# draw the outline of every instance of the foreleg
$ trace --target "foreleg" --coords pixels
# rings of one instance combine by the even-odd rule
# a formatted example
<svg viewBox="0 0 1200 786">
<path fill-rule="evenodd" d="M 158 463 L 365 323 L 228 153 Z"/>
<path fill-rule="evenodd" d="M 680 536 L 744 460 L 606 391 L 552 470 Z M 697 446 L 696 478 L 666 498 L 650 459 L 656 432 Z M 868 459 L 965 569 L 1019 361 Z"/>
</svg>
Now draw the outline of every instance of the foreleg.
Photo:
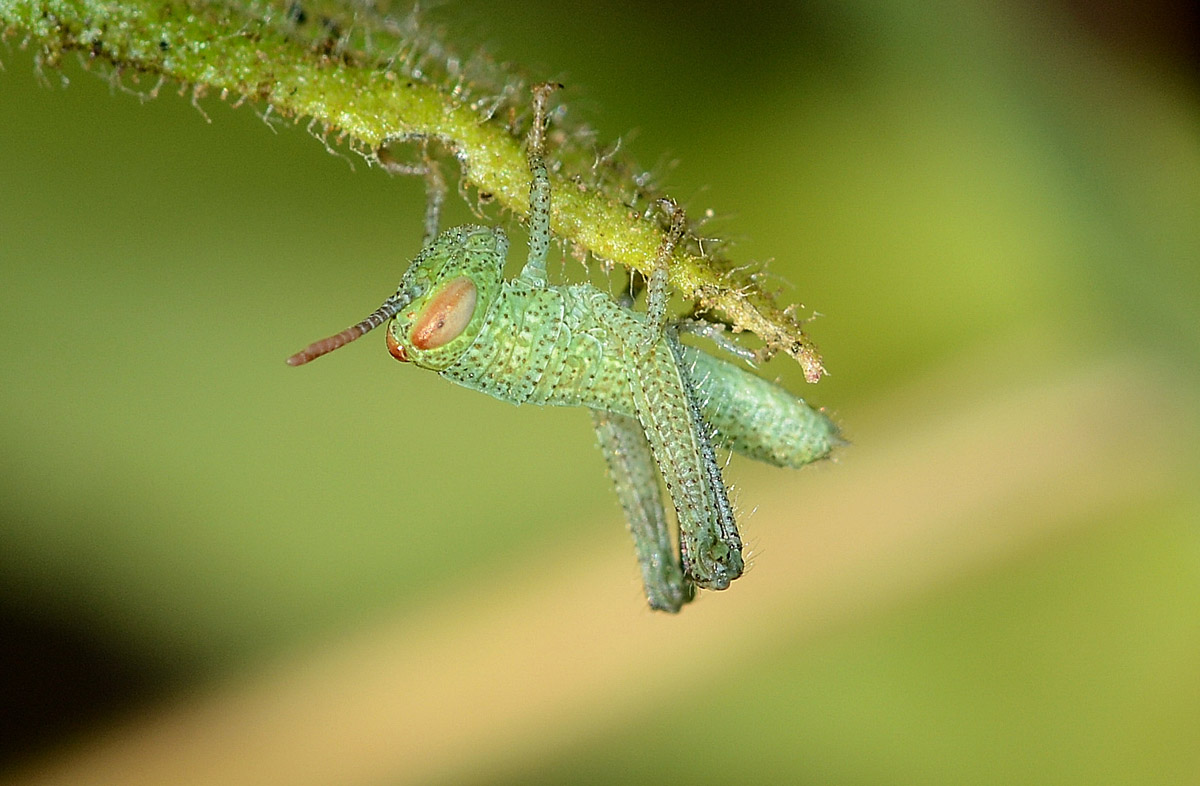
<svg viewBox="0 0 1200 786">
<path fill-rule="evenodd" d="M 531 176 L 529 226 L 529 252 L 527 261 L 520 274 L 520 278 L 529 283 L 542 286 L 546 285 L 546 262 L 551 238 L 550 225 L 550 186 L 547 168 L 544 160 L 546 112 L 549 94 L 561 86 L 553 83 L 543 83 L 533 87 L 533 120 L 527 139 L 527 154 Z"/>
<path fill-rule="evenodd" d="M 391 174 L 422 175 L 426 185 L 426 207 L 424 219 L 424 234 L 422 248 L 430 245 L 436 238 L 439 232 L 440 216 L 446 193 L 446 184 L 436 160 L 430 153 L 428 140 L 422 140 L 421 144 L 422 164 L 406 164 L 395 160 L 386 149 L 380 149 L 377 153 L 377 158 L 381 166 Z"/>
</svg>

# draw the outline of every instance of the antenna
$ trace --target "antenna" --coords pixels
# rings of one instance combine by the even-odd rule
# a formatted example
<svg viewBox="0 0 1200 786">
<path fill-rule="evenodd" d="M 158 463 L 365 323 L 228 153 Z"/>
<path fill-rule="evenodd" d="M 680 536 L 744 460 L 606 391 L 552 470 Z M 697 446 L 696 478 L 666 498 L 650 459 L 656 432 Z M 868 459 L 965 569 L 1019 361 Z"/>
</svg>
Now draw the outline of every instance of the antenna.
<svg viewBox="0 0 1200 786">
<path fill-rule="evenodd" d="M 381 306 L 360 322 L 334 335 L 313 343 L 301 351 L 287 358 L 286 363 L 290 366 L 300 366 L 337 349 L 353 341 L 392 318 L 414 298 L 398 292 L 387 299 Z"/>
</svg>

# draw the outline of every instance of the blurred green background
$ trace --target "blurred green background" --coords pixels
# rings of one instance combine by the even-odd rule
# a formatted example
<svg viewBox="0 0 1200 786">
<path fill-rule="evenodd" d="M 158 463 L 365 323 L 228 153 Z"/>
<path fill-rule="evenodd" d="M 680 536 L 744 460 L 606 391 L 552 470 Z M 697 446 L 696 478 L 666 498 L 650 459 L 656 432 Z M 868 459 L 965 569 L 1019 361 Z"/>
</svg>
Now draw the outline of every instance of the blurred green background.
<svg viewBox="0 0 1200 786">
<path fill-rule="evenodd" d="M 786 359 L 764 370 L 836 414 L 854 443 L 837 462 L 797 473 L 732 462 L 756 567 L 727 593 L 705 596 L 677 620 L 645 611 L 624 526 L 583 412 L 509 407 L 392 361 L 371 338 L 301 371 L 283 366 L 287 354 L 360 318 L 390 292 L 420 242 L 422 186 L 329 155 L 299 127 L 263 125 L 252 109 L 203 100 L 204 116 L 172 91 L 145 103 L 75 64 L 38 76 L 16 37 L 0 53 L 0 642 L 0 762 L 18 783 L 76 760 L 75 742 L 209 695 L 222 695 L 378 627 L 394 625 L 441 661 L 472 641 L 460 684 L 498 664 L 474 632 L 501 618 L 557 634 L 495 644 L 520 662 L 550 657 L 561 668 L 543 683 L 575 711 L 533 692 L 519 724 L 472 741 L 447 739 L 419 772 L 387 758 L 371 776 L 328 782 L 1194 783 L 1200 780 L 1200 423 L 1200 100 L 1194 12 L 1174 3 L 1022 4 L 858 2 L 709 7 L 688 4 L 503 2 L 446 5 L 436 11 L 464 40 L 568 85 L 561 100 L 648 166 L 674 160 L 664 184 L 695 213 L 713 207 L 712 232 L 735 239 L 735 260 L 766 260 L 785 297 L 823 314 L 809 325 L 832 375 L 813 388 Z M 573 563 L 617 559 L 625 580 L 589 591 L 629 625 L 629 669 L 584 636 L 592 606 L 526 606 L 570 584 Z M 824 547 L 844 556 L 843 577 L 809 598 L 788 578 Z M 1014 455 L 970 450 L 972 428 L 1035 447 Z M 1047 405 L 1098 414 L 1095 429 L 1058 429 Z M 962 475 L 919 474 L 960 438 Z M 916 501 L 955 520 L 947 531 L 898 514 Z M 869 515 L 837 520 L 838 501 L 873 500 Z M 724 668 L 688 665 L 717 640 Z M 882 563 L 871 526 L 899 534 Z M 756 576 L 796 590 L 755 595 Z M 790 503 L 813 495 L 823 516 Z M 457 202 L 447 220 L 470 216 Z"/>
</svg>

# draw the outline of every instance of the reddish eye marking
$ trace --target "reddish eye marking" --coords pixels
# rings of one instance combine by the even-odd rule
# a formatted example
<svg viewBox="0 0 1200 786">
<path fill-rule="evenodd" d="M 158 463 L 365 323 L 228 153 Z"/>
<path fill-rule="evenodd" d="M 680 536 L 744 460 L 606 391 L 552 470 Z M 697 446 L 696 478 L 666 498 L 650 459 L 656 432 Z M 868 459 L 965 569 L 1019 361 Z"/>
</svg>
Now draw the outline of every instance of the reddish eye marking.
<svg viewBox="0 0 1200 786">
<path fill-rule="evenodd" d="M 428 303 L 420 313 L 410 332 L 410 342 L 414 348 L 422 350 L 434 349 L 444 345 L 461 335 L 470 321 L 476 307 L 477 289 L 470 277 L 462 276 L 447 283 Z"/>
</svg>

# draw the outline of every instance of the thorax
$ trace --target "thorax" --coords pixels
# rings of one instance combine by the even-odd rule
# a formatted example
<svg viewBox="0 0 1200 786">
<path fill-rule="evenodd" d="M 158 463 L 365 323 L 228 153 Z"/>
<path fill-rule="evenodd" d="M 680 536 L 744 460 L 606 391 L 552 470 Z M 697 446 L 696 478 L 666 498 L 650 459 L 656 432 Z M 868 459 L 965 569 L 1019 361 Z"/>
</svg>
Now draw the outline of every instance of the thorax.
<svg viewBox="0 0 1200 786">
<path fill-rule="evenodd" d="M 536 288 L 518 280 L 506 281 L 497 297 L 492 301 L 479 334 L 457 362 L 441 373 L 451 380 L 511 402 L 590 407 L 623 412 L 631 411 L 628 390 L 628 357 L 626 346 L 630 336 L 643 330 L 641 316 L 618 305 L 608 295 L 588 284 Z"/>
</svg>

